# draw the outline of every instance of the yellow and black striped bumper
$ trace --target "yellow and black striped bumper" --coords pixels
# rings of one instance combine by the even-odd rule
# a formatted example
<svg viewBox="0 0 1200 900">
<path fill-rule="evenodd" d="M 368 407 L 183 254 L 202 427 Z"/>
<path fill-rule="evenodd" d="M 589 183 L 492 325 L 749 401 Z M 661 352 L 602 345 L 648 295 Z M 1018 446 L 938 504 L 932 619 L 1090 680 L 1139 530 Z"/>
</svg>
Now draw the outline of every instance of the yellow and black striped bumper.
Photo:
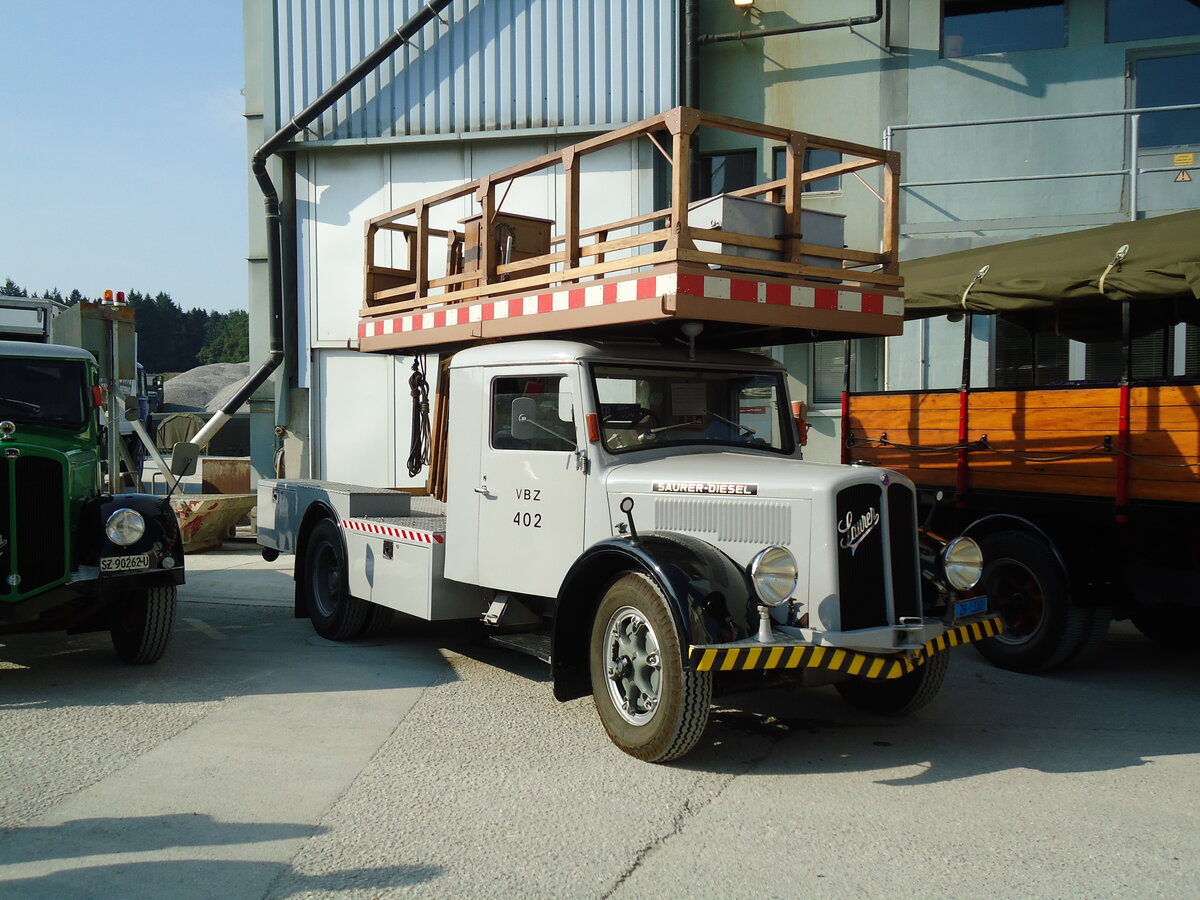
<svg viewBox="0 0 1200 900">
<path fill-rule="evenodd" d="M 781 644 L 760 644 L 750 641 L 732 645 L 703 646 L 693 645 L 689 647 L 689 663 L 696 671 L 753 671 L 810 668 L 821 669 L 874 679 L 895 679 L 914 671 L 934 655 L 956 646 L 972 643 L 1003 633 L 1003 622 L 997 615 L 982 620 L 952 627 L 942 635 L 927 642 L 919 649 L 903 654 L 880 655 L 824 646 Z"/>
</svg>

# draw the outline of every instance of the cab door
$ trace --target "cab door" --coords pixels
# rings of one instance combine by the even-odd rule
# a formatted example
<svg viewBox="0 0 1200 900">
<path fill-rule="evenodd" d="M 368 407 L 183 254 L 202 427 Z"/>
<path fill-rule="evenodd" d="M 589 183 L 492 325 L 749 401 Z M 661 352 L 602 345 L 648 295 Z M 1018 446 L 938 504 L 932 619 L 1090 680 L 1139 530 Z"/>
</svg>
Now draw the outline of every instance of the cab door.
<svg viewBox="0 0 1200 900">
<path fill-rule="evenodd" d="M 580 387 L 577 366 L 548 366 L 535 368 L 499 367 L 488 370 L 485 393 L 488 398 L 488 420 L 485 426 L 476 493 L 478 498 L 478 583 L 494 589 L 541 596 L 555 596 L 568 568 L 584 548 L 586 460 L 579 405 Z"/>
</svg>

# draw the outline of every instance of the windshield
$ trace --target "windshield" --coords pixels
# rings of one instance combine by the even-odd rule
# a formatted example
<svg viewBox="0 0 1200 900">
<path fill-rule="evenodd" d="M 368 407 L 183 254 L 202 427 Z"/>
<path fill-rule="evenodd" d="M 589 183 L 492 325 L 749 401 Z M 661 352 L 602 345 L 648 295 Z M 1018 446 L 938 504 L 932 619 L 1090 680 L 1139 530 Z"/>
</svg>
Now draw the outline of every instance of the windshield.
<svg viewBox="0 0 1200 900">
<path fill-rule="evenodd" d="M 781 453 L 793 452 L 792 424 L 783 414 L 785 393 L 779 373 L 748 372 L 626 365 L 595 365 L 592 370 L 604 447 L 613 453 L 675 445 L 708 445 L 750 447 Z"/>
<path fill-rule="evenodd" d="M 86 370 L 82 360 L 0 357 L 0 420 L 56 426 L 79 430 L 86 424 L 90 405 L 86 401 Z"/>
</svg>

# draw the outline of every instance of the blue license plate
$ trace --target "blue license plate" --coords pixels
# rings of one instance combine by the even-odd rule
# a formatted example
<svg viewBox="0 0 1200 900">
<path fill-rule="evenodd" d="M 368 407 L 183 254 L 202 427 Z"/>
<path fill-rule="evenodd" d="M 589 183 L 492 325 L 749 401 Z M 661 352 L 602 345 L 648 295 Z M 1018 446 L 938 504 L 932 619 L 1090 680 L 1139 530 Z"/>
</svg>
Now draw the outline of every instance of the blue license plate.
<svg viewBox="0 0 1200 900">
<path fill-rule="evenodd" d="M 955 619 L 963 618 L 985 612 L 987 611 L 987 598 L 983 596 L 965 600 L 955 602 Z"/>
</svg>

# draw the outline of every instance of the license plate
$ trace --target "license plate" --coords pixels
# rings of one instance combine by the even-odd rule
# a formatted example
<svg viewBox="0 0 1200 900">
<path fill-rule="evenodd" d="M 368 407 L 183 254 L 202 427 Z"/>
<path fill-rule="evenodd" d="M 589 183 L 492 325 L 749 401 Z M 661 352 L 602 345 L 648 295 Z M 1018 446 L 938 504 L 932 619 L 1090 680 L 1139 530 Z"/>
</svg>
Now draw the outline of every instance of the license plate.
<svg viewBox="0 0 1200 900">
<path fill-rule="evenodd" d="M 965 600 L 955 602 L 955 618 L 962 618 L 977 614 L 982 613 L 987 611 L 987 598 L 982 596 Z"/>
<path fill-rule="evenodd" d="M 102 558 L 100 560 L 100 573 L 114 573 L 144 570 L 150 567 L 149 554 L 132 555 Z"/>
</svg>

